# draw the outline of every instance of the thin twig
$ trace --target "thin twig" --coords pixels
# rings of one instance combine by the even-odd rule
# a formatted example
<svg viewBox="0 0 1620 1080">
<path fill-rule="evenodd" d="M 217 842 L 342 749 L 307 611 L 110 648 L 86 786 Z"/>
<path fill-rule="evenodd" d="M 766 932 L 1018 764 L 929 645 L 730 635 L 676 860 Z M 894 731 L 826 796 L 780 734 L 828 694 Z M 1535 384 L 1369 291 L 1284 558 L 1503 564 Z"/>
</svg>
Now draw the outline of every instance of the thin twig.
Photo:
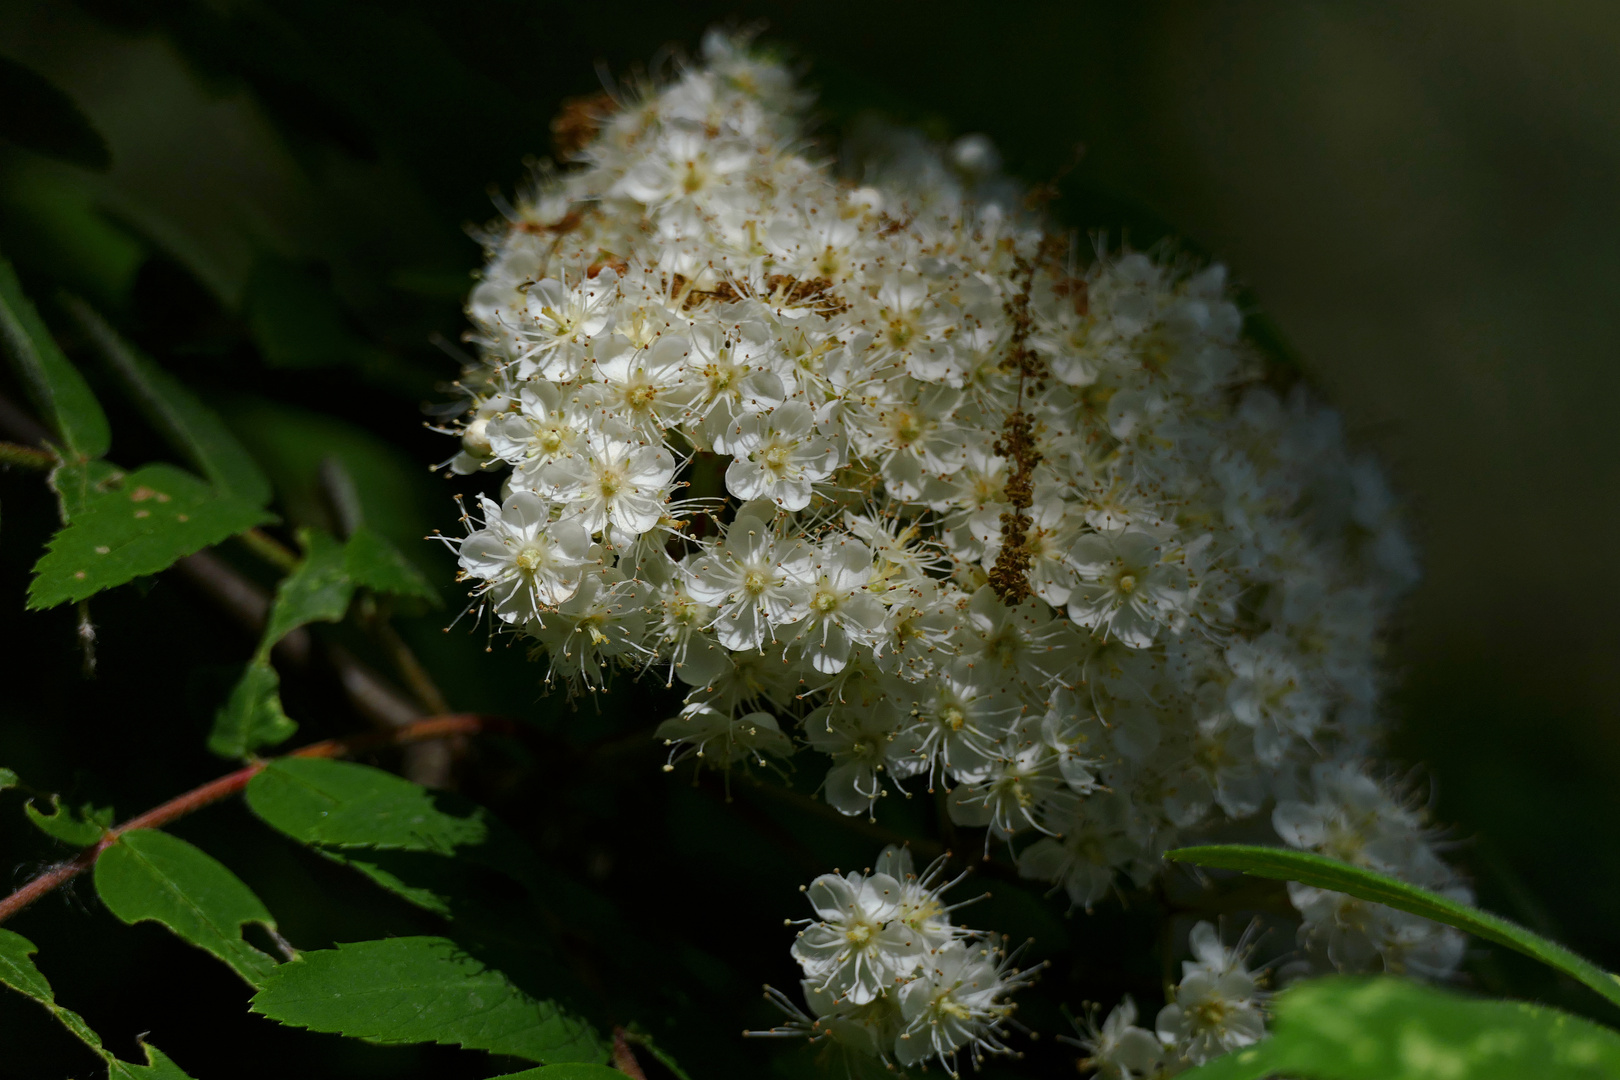
<svg viewBox="0 0 1620 1080">
<path fill-rule="evenodd" d="M 101 854 L 124 834 L 137 829 L 161 827 L 243 790 L 272 759 L 257 761 L 185 793 L 108 830 L 98 842 L 82 850 L 72 858 L 47 869 L 0 902 L 0 923 L 95 865 Z M 475 714 L 430 717 L 400 728 L 343 739 L 324 740 L 291 752 L 287 757 L 339 758 L 370 749 L 473 734 L 483 731 L 510 729 L 510 723 L 502 719 Z"/>
<path fill-rule="evenodd" d="M 300 560 L 297 553 L 258 528 L 249 528 L 235 537 L 262 559 L 286 574 L 296 568 Z"/>
<path fill-rule="evenodd" d="M 0 464 L 4 464 L 42 471 L 49 470 L 57 464 L 58 458 L 48 451 L 12 442 L 0 442 Z"/>
<path fill-rule="evenodd" d="M 646 1076 L 630 1047 L 625 1029 L 621 1027 L 615 1027 L 613 1031 L 613 1045 L 611 1061 L 613 1067 L 634 1080 L 646 1080 Z"/>
</svg>

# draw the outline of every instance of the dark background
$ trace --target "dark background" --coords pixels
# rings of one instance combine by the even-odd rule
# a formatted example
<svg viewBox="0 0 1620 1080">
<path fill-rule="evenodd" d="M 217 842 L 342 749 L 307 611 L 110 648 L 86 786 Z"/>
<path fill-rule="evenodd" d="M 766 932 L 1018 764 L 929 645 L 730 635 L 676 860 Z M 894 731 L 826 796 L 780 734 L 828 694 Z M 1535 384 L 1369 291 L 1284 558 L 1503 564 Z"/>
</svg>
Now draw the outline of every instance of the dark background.
<svg viewBox="0 0 1620 1080">
<path fill-rule="evenodd" d="M 1391 647 L 1393 758 L 1427 786 L 1484 904 L 1620 967 L 1620 799 L 1616 799 L 1620 487 L 1615 333 L 1620 289 L 1620 14 L 1605 3 L 929 4 L 27 3 L 0 1 L 0 56 L 27 64 L 69 93 L 107 142 L 111 168 L 97 172 L 0 142 L 0 246 L 37 297 L 77 290 L 223 411 L 274 474 L 285 519 L 321 522 L 315 466 L 333 454 L 357 477 L 369 518 L 445 585 L 447 609 L 401 622 L 455 707 L 522 715 L 538 734 L 474 747 L 460 782 L 529 834 L 557 870 L 617 907 L 628 939 L 579 932 L 580 1007 L 605 1024 L 635 1018 L 667 1042 L 699 1078 L 805 1068 L 805 1057 L 735 1039 L 736 1028 L 769 1024 L 756 987 L 794 984 L 781 917 L 797 913 L 796 885 L 830 866 L 868 862 L 881 838 L 740 786 L 729 808 L 718 785 L 663 776 L 645 731 L 673 699 L 629 684 L 576 708 L 542 693 L 522 651 L 439 630 L 459 606 L 448 557 L 417 538 L 455 521 L 450 486 L 427 473 L 453 446 L 422 429 L 420 407 L 456 369 L 430 339 L 460 336 L 460 303 L 480 256 L 463 227 L 492 217 L 489 186 L 512 187 L 563 97 L 597 89 L 596 64 L 621 73 L 694 42 L 712 20 L 769 18 L 768 35 L 810 66 L 827 138 L 863 107 L 948 135 L 984 131 L 1028 182 L 1054 177 L 1085 146 L 1054 213 L 1069 225 L 1144 245 L 1166 237 L 1229 262 L 1253 312 L 1252 330 L 1341 406 L 1353 439 L 1382 453 L 1407 503 L 1427 571 Z M 96 600 L 102 674 L 83 682 L 69 613 L 21 614 L 28 569 L 52 529 L 54 509 L 34 474 L 0 473 L 0 760 L 38 788 L 114 804 L 124 818 L 224 770 L 201 749 L 208 722 L 252 642 L 170 576 Z M 502 1065 L 454 1049 L 372 1048 L 242 1017 L 243 990 L 223 968 L 151 927 L 120 928 L 85 887 L 17 918 L 64 1002 L 82 1011 L 126 1057 L 143 1030 L 196 1077 L 489 1076 Z M 1064 919 L 1062 903 L 991 878 L 996 895 L 973 919 L 1038 941 L 1038 954 L 1059 960 L 1025 1017 L 1048 1033 L 1064 1030 L 1054 1003 L 1157 996 L 1156 900 Z M 338 870 L 283 845 L 227 804 L 176 829 L 229 863 L 261 894 L 299 947 L 436 928 Z M 93 1064 L 30 1003 L 0 995 L 0 1078 L 89 1075 Z M 1588 1009 L 1581 995 L 1513 957 L 1480 951 L 1470 966 L 1473 985 Z M 358 728 L 319 665 L 289 681 L 288 705 L 310 739 Z M 10 795 L 0 827 L 0 862 L 17 882 L 62 853 L 24 826 Z M 116 461 L 130 466 L 165 454 L 108 389 Z M 928 831 L 926 813 L 886 809 L 884 827 Z M 1048 1042 L 1022 1072 L 1067 1068 Z M 63 336 L 96 384 L 108 386 L 91 359 Z"/>
</svg>

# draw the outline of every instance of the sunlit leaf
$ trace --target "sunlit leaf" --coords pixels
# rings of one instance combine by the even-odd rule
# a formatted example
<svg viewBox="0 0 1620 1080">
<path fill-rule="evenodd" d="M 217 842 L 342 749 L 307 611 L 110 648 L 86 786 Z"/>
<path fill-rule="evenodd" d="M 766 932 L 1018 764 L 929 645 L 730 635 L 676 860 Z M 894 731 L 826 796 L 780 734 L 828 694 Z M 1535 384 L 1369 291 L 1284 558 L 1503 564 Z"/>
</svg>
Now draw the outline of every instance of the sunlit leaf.
<svg viewBox="0 0 1620 1080">
<path fill-rule="evenodd" d="M 264 656 L 274 644 L 296 627 L 315 621 L 335 622 L 342 619 L 352 598 L 354 585 L 348 574 L 343 546 L 322 532 L 306 531 L 300 535 L 305 547 L 305 555 L 299 566 L 280 583 L 262 640 L 260 654 Z"/>
<path fill-rule="evenodd" d="M 255 659 L 248 664 L 225 705 L 218 710 L 207 744 L 210 751 L 223 757 L 239 758 L 265 747 L 278 744 L 293 736 L 298 725 L 287 716 L 282 706 L 279 693 L 280 681 L 276 670 L 264 659 Z"/>
<path fill-rule="evenodd" d="M 325 846 L 394 849 L 451 855 L 460 847 L 483 843 L 490 831 L 485 811 L 469 803 L 456 807 L 463 812 L 455 815 L 442 808 L 451 801 L 386 771 L 358 764 L 314 758 L 284 758 L 271 762 L 249 784 L 245 794 L 249 807 L 271 826 L 301 842 Z"/>
<path fill-rule="evenodd" d="M 185 386 L 117 334 L 97 312 L 82 300 L 70 298 L 66 305 L 113 370 L 120 376 L 135 402 L 170 443 L 220 491 L 261 506 L 268 502 L 272 493 L 269 480 L 219 416 Z"/>
<path fill-rule="evenodd" d="M 58 797 L 52 795 L 52 811 L 48 814 L 40 811 L 31 801 L 24 806 L 25 814 L 31 822 L 48 835 L 71 846 L 82 848 L 98 842 L 114 822 L 113 808 L 95 808 L 87 804 L 76 808 L 61 807 Z"/>
<path fill-rule="evenodd" d="M 1313 853 L 1249 845 L 1216 845 L 1176 849 L 1165 854 L 1167 859 L 1216 868 L 1240 870 L 1261 877 L 1297 881 L 1307 885 L 1332 890 L 1445 923 L 1533 957 L 1587 985 L 1615 1004 L 1620 1004 L 1620 979 L 1562 946 L 1512 922 L 1418 886 Z"/>
<path fill-rule="evenodd" d="M 174 467 L 160 464 L 146 466 L 124 476 L 117 486 L 93 492 L 71 521 L 51 538 L 46 554 L 36 563 L 29 591 L 28 608 L 37 610 L 84 599 L 100 591 L 167 568 L 177 560 L 239 532 L 272 520 L 271 515 L 247 501 L 220 493 L 196 477 Z"/>
<path fill-rule="evenodd" d="M 1558 1010 L 1524 1003 L 1475 999 L 1391 976 L 1325 978 L 1296 984 L 1273 999 L 1273 1033 L 1268 1041 L 1181 1074 L 1181 1080 L 1256 1080 L 1275 1075 L 1308 1080 L 1491 1080 L 1534 1077 L 1538 1080 L 1599 1080 L 1620 1075 L 1620 1033 Z"/>
<path fill-rule="evenodd" d="M 252 1001 L 253 1011 L 293 1026 L 343 1034 L 385 1044 L 432 1042 L 458 1045 L 542 1062 L 606 1060 L 606 1048 L 589 1026 L 548 1002 L 535 1000 L 445 938 L 405 937 L 340 945 L 334 949 L 303 953 L 297 961 L 278 966 Z"/>
<path fill-rule="evenodd" d="M 0 257 L 0 338 L 33 404 L 70 455 L 84 460 L 104 456 L 110 445 L 110 429 L 105 415 L 84 379 L 58 347 L 30 300 L 25 295 L 11 264 Z"/>
<path fill-rule="evenodd" d="M 163 832 L 142 829 L 125 833 L 97 859 L 94 875 L 98 895 L 114 915 L 128 924 L 150 919 L 162 923 L 181 938 L 217 956 L 253 985 L 260 985 L 277 966 L 274 960 L 242 939 L 242 928 L 254 922 L 274 931 L 276 921 L 255 894 L 222 864 L 187 842 Z"/>
<path fill-rule="evenodd" d="M 44 76 L 8 58 L 0 57 L 0 100 L 7 104 L 0 112 L 0 138 L 27 149 L 92 170 L 104 171 L 111 166 L 111 156 L 106 141 L 69 95 Z"/>
</svg>

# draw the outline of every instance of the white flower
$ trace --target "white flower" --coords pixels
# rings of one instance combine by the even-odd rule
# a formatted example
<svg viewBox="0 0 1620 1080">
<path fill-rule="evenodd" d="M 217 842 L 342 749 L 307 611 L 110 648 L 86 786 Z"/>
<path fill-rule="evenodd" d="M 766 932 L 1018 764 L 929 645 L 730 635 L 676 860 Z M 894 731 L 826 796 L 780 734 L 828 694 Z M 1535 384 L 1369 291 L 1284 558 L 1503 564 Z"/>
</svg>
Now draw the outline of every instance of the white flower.
<svg viewBox="0 0 1620 1080">
<path fill-rule="evenodd" d="M 820 548 L 811 559 L 797 560 L 783 570 L 799 586 L 794 604 L 782 616 L 794 624 L 790 629 L 794 650 L 808 657 L 815 671 L 830 674 L 842 671 L 848 662 L 852 645 L 876 642 L 884 622 L 885 611 L 881 602 L 865 590 L 872 571 L 872 551 L 855 540 L 840 540 Z"/>
<path fill-rule="evenodd" d="M 479 498 L 485 526 L 466 537 L 459 545 L 459 562 L 465 575 L 483 580 L 479 590 L 503 621 L 519 623 L 538 618 L 541 612 L 569 600 L 579 588 L 586 567 L 595 563 L 590 534 L 575 521 L 554 521 L 550 504 L 533 493 L 518 491 L 498 506 L 486 498 Z"/>
<path fill-rule="evenodd" d="M 837 444 L 815 432 L 812 412 L 803 402 L 791 401 L 770 411 L 746 415 L 734 425 L 725 442 L 735 457 L 725 472 L 728 491 L 744 500 L 768 498 L 785 510 L 798 511 L 809 505 L 813 485 L 829 477 L 838 466 L 840 455 Z"/>
<path fill-rule="evenodd" d="M 1222 946 L 1214 927 L 1205 921 L 1195 926 L 1189 938 L 1197 959 L 1183 963 L 1184 975 L 1174 992 L 1174 1000 L 1160 1011 L 1155 1024 L 1160 1039 L 1171 1046 L 1176 1057 L 1192 1064 L 1200 1064 L 1212 1058 L 1252 1044 L 1266 1036 L 1260 986 L 1236 952 Z"/>
<path fill-rule="evenodd" d="M 1000 1038 L 1000 1028 L 1014 1007 L 1002 999 L 1024 981 L 1009 975 L 1000 957 L 986 946 L 971 942 L 955 942 L 932 952 L 920 977 L 905 984 L 899 991 L 900 1009 L 904 1026 L 895 1041 L 895 1058 L 904 1067 L 935 1059 L 953 1076 L 956 1053 L 967 1047 L 973 1054 L 1010 1052 Z"/>
<path fill-rule="evenodd" d="M 607 326 L 616 297 L 617 279 L 611 269 L 569 287 L 555 278 L 545 278 L 529 286 L 523 315 L 504 317 L 513 320 L 509 325 L 520 345 L 517 355 L 519 377 L 528 378 L 536 376 L 565 383 L 578 375 L 587 357 L 593 338 Z"/>
<path fill-rule="evenodd" d="M 884 872 L 866 876 L 852 871 L 846 875 L 825 874 L 815 879 L 808 888 L 808 897 L 819 919 L 799 933 L 791 952 L 819 989 L 857 1005 L 866 1004 L 889 990 L 911 973 L 924 953 L 922 936 L 897 918 L 903 889 L 898 881 Z"/>
<path fill-rule="evenodd" d="M 586 450 L 553 462 L 542 470 L 537 478 L 542 490 L 566 506 L 589 532 L 599 532 L 612 525 L 626 541 L 653 528 L 660 519 L 676 467 L 672 455 L 661 446 L 647 446 L 628 440 L 623 432 L 610 426 L 590 433 Z"/>
<path fill-rule="evenodd" d="M 709 706 L 694 704 L 683 709 L 680 715 L 661 724 L 655 734 L 670 746 L 675 746 L 665 770 L 673 769 L 673 763 L 688 753 L 694 754 L 710 765 L 724 767 L 738 761 L 750 759 L 763 766 L 765 754 L 780 757 L 791 756 L 793 747 L 790 740 L 782 734 L 774 717 L 767 713 L 757 711 L 738 717 L 729 716 Z"/>
<path fill-rule="evenodd" d="M 723 544 L 688 567 L 686 586 L 692 597 L 719 610 L 714 626 L 722 645 L 733 650 L 760 649 L 774 626 L 794 621 L 796 611 L 806 603 L 805 578 L 809 575 L 813 553 L 803 542 L 779 543 L 769 522 L 769 510 L 754 503 L 743 506 L 727 531 Z"/>
<path fill-rule="evenodd" d="M 1136 1025 L 1138 1009 L 1128 994 L 1110 1012 L 1100 1027 L 1094 1026 L 1094 1017 L 1088 1021 L 1089 1027 L 1084 1037 L 1077 1039 L 1060 1036 L 1061 1040 L 1074 1042 L 1087 1051 L 1087 1057 L 1080 1062 L 1081 1067 L 1093 1070 L 1097 1080 L 1140 1080 L 1158 1075 L 1165 1049 L 1154 1033 Z"/>
<path fill-rule="evenodd" d="M 1129 528 L 1118 534 L 1092 533 L 1079 537 L 1067 556 L 1079 579 L 1067 598 L 1069 615 L 1076 622 L 1139 649 L 1152 645 L 1161 628 L 1178 629 L 1186 622 L 1191 590 L 1189 576 L 1180 554 L 1150 532 Z"/>
</svg>

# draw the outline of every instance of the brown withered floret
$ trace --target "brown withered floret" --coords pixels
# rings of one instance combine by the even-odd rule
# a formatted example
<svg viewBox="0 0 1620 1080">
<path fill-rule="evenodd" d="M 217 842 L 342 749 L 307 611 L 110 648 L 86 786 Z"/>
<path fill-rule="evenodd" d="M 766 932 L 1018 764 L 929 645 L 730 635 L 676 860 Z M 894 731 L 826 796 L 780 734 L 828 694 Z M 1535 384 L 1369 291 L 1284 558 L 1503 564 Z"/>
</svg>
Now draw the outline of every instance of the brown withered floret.
<svg viewBox="0 0 1620 1080">
<path fill-rule="evenodd" d="M 687 293 L 682 305 L 684 310 L 688 311 L 706 302 L 733 303 L 749 296 L 755 296 L 765 302 L 810 306 L 822 314 L 835 315 L 848 310 L 849 305 L 830 291 L 833 284 L 829 279 L 819 277 L 802 280 L 786 274 L 773 274 L 766 277 L 763 292 L 754 293 L 724 280 L 711 289 L 694 289 Z M 674 295 L 679 295 L 686 283 L 685 277 L 676 273 Z"/>
<path fill-rule="evenodd" d="M 1015 270 L 1022 283 L 1019 291 L 1008 298 L 1004 307 L 1011 329 L 1003 369 L 1019 372 L 1018 400 L 993 448 L 996 454 L 1009 460 L 1012 467 L 1003 490 L 1012 509 L 1000 515 L 1002 546 L 988 575 L 989 584 L 1004 604 L 1013 608 L 1029 595 L 1028 572 L 1032 558 L 1027 546 L 1027 534 L 1034 521 L 1027 512 L 1033 501 L 1033 471 L 1042 458 L 1035 444 L 1034 420 L 1021 406 L 1026 381 L 1033 380 L 1038 391 L 1043 388 L 1047 369 L 1044 359 L 1027 343 L 1034 322 L 1030 307 L 1034 276 L 1041 263 L 1055 257 L 1062 247 L 1060 238 L 1044 237 L 1033 260 L 1015 257 Z"/>
<path fill-rule="evenodd" d="M 560 236 L 572 232 L 580 227 L 584 219 L 584 212 L 577 208 L 571 210 L 554 223 L 544 224 L 527 220 L 521 220 L 513 223 L 512 227 L 518 231 L 533 234 L 548 234 Z"/>
<path fill-rule="evenodd" d="M 617 110 L 617 103 L 604 90 L 594 94 L 564 99 L 560 110 L 550 123 L 554 153 L 560 159 L 566 160 L 576 156 L 599 132 L 603 122 Z"/>
</svg>

